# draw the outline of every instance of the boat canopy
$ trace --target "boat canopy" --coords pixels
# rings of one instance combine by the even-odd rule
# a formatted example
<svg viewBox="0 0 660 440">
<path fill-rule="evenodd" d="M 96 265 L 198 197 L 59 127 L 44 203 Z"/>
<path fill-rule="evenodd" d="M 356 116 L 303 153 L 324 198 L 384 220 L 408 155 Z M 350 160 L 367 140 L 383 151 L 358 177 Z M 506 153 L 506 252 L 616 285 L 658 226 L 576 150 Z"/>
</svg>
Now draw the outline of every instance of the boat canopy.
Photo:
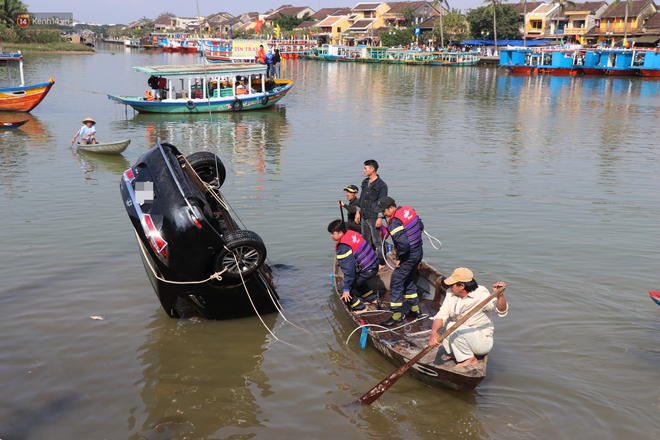
<svg viewBox="0 0 660 440">
<path fill-rule="evenodd" d="M 19 52 L 0 52 L 0 61 L 22 61 L 23 57 L 21 53 Z"/>
<path fill-rule="evenodd" d="M 146 73 L 150 75 L 168 77 L 166 76 L 188 77 L 193 76 L 197 77 L 207 75 L 216 75 L 226 76 L 260 74 L 266 74 L 266 65 L 254 63 L 228 63 L 226 64 L 205 64 L 175 65 L 145 66 L 143 67 L 134 67 L 135 71 Z"/>
<path fill-rule="evenodd" d="M 465 40 L 460 42 L 460 44 L 469 45 L 487 45 L 491 46 L 495 44 L 494 40 Z M 514 46 L 516 47 L 524 45 L 523 40 L 498 40 L 498 46 Z M 526 46 L 530 47 L 533 46 L 551 43 L 551 41 L 545 40 L 532 40 L 528 39 L 526 42 Z"/>
</svg>

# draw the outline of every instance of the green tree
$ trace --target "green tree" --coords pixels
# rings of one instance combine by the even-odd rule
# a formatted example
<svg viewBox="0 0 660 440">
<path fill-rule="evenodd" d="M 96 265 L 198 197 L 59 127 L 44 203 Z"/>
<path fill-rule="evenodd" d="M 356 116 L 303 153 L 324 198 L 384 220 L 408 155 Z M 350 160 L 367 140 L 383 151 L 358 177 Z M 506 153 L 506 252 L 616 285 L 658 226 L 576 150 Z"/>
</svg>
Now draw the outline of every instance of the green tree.
<svg viewBox="0 0 660 440">
<path fill-rule="evenodd" d="M 157 18 L 166 17 L 176 17 L 176 15 L 175 14 L 168 11 L 167 11 L 160 13 L 157 17 Z"/>
<path fill-rule="evenodd" d="M 294 15 L 290 16 L 285 16 L 281 14 L 273 20 L 275 29 L 279 25 L 282 30 L 286 30 L 291 31 L 300 24 L 305 21 L 310 20 L 311 16 L 309 13 L 305 13 L 305 14 L 302 18 L 298 18 Z"/>
<path fill-rule="evenodd" d="M 27 9 L 27 5 L 23 4 L 21 0 L 0 0 L 0 23 L 6 24 L 8 26 L 13 27 L 16 23 L 17 18 L 18 14 L 28 13 Z"/>
<path fill-rule="evenodd" d="M 496 17 L 498 9 L 501 11 L 502 3 L 506 0 L 486 0 L 481 4 L 489 5 L 486 8 L 487 12 L 492 13 L 493 19 L 493 26 L 494 36 L 495 50 L 497 53 L 497 21 Z"/>
<path fill-rule="evenodd" d="M 389 31 L 380 32 L 379 37 L 383 46 L 393 47 L 400 46 L 405 46 L 412 43 L 414 39 L 414 28 L 409 28 L 405 29 L 393 29 Z"/>
<path fill-rule="evenodd" d="M 405 26 L 410 26 L 414 21 L 414 10 L 409 6 L 408 6 L 401 10 L 401 14 L 405 19 Z"/>
<path fill-rule="evenodd" d="M 470 10 L 466 16 L 472 37 L 476 39 L 487 38 L 492 38 L 496 29 L 501 39 L 518 39 L 520 34 L 519 29 L 523 20 L 516 9 L 509 5 L 498 5 L 497 12 L 497 25 L 495 25 L 495 21 L 491 11 L 486 7 L 481 7 L 476 9 Z"/>
<path fill-rule="evenodd" d="M 459 9 L 452 9 L 443 17 L 444 27 L 446 31 L 448 41 L 459 41 L 467 39 L 469 35 L 469 27 L 466 18 Z"/>
</svg>

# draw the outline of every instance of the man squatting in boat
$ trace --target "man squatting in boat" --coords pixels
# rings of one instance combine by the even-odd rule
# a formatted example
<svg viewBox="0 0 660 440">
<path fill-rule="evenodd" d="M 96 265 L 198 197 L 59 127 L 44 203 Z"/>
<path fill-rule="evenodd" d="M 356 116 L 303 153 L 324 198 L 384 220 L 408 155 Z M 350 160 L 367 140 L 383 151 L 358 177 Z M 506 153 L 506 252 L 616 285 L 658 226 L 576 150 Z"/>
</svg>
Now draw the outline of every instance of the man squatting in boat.
<svg viewBox="0 0 660 440">
<path fill-rule="evenodd" d="M 333 220 L 327 228 L 333 240 L 337 243 L 335 249 L 338 263 L 344 276 L 342 289 L 341 300 L 349 303 L 352 311 L 359 313 L 367 311 L 364 302 L 377 303 L 378 298 L 376 293 L 368 286 L 368 280 L 378 274 L 378 260 L 375 252 L 360 234 L 351 230 L 346 230 L 343 220 Z M 352 293 L 353 288 L 357 290 L 359 297 L 355 297 Z"/>
<path fill-rule="evenodd" d="M 349 203 L 350 204 L 346 204 L 340 200 L 339 203 L 340 206 L 348 211 L 348 221 L 346 224 L 347 229 L 360 233 L 362 228 L 355 222 L 355 218 L 357 211 L 358 195 L 358 187 L 355 185 L 349 185 L 343 189 L 346 191 L 346 197 Z"/>
<path fill-rule="evenodd" d="M 496 312 L 501 318 L 508 314 L 508 305 L 502 291 L 498 296 L 471 317 L 443 341 L 443 346 L 450 357 L 454 357 L 458 367 L 476 364 L 478 361 L 475 355 L 484 356 L 493 348 L 493 337 L 494 325 L 485 312 Z M 474 307 L 488 297 L 490 293 L 486 287 L 478 285 L 471 270 L 465 268 L 457 268 L 444 283 L 450 287 L 451 294 L 447 294 L 443 303 L 434 318 L 429 342 L 430 346 L 438 346 L 438 331 L 450 320 L 455 323 L 459 320 Z M 502 280 L 493 285 L 493 290 L 507 286 Z"/>
<path fill-rule="evenodd" d="M 404 300 L 412 306 L 408 309 L 407 316 L 417 319 L 421 316 L 416 286 L 414 282 L 414 276 L 423 257 L 422 236 L 424 225 L 413 209 L 407 206 L 397 207 L 395 201 L 390 197 L 383 197 L 377 201 L 377 210 L 388 218 L 387 229 L 393 240 L 396 253 L 395 267 L 391 277 L 390 288 L 390 309 L 393 313 L 389 319 L 380 324 L 388 327 L 398 325 L 404 321 L 403 306 Z"/>
<path fill-rule="evenodd" d="M 357 224 L 361 224 L 361 231 L 362 235 L 370 246 L 376 250 L 379 262 L 379 268 L 383 268 L 385 264 L 385 260 L 382 248 L 382 241 L 380 233 L 380 229 L 382 225 L 382 214 L 377 208 L 376 204 L 377 200 L 388 195 L 388 189 L 387 185 L 380 177 L 377 173 L 379 166 L 377 160 L 368 160 L 364 162 L 364 175 L 366 176 L 361 185 L 361 189 L 355 221 Z"/>
</svg>

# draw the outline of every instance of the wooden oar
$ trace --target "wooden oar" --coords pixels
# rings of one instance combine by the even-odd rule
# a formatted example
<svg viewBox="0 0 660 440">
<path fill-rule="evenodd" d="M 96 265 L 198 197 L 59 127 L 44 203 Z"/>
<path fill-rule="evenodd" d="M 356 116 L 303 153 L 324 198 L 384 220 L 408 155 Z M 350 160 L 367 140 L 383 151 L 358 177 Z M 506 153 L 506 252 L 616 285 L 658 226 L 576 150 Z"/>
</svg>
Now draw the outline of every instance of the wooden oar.
<svg viewBox="0 0 660 440">
<path fill-rule="evenodd" d="M 341 199 L 339 205 L 340 212 L 342 223 L 344 226 L 345 229 L 346 227 L 346 226 L 344 218 L 343 208 L 341 204 Z"/>
<path fill-rule="evenodd" d="M 429 345 L 408 362 L 390 375 L 358 399 L 355 403 L 370 405 L 389 389 L 396 381 L 408 371 L 411 367 L 428 353 L 435 347 Z M 502 292 L 506 288 L 499 288 L 455 323 L 452 327 L 444 332 L 439 338 L 439 344 L 461 326 L 466 321 L 478 311 L 486 305 L 494 298 Z"/>
</svg>

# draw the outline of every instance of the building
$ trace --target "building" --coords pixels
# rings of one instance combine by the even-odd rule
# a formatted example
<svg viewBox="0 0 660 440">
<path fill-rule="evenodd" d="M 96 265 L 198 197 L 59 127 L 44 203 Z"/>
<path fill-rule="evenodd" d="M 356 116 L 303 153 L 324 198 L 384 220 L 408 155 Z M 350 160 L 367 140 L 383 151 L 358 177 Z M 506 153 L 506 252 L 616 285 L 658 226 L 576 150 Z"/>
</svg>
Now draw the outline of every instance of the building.
<svg viewBox="0 0 660 440">
<path fill-rule="evenodd" d="M 623 1 L 618 4 L 612 4 L 604 11 L 600 18 L 596 20 L 596 26 L 591 30 L 585 34 L 589 41 L 595 40 L 595 43 L 611 44 L 623 39 L 624 35 L 628 37 L 632 37 L 636 35 L 644 35 L 643 28 L 644 23 L 656 14 L 658 9 L 653 0 L 633 0 L 632 7 L 628 5 L 628 1 Z M 625 22 L 626 14 L 629 21 Z"/>
<path fill-rule="evenodd" d="M 556 14 L 559 9 L 559 4 L 541 4 L 531 11 L 527 13 L 527 20 L 525 32 L 526 38 L 546 38 L 546 28 L 549 32 L 551 25 L 551 18 Z"/>
<path fill-rule="evenodd" d="M 341 35 L 346 45 L 369 44 L 376 38 L 378 38 L 377 29 L 385 25 L 383 14 L 387 12 L 390 8 L 387 3 L 381 2 L 358 3 L 359 4 L 352 8 L 351 13 L 347 18 L 349 26 Z"/>
<path fill-rule="evenodd" d="M 316 36 L 320 44 L 343 44 L 342 32 L 350 26 L 346 15 L 339 16 L 330 16 L 315 25 L 321 30 Z"/>
<path fill-rule="evenodd" d="M 565 42 L 574 42 L 578 44 L 583 43 L 582 38 L 588 32 L 596 26 L 596 22 L 607 9 L 609 5 L 604 1 L 598 2 L 590 2 L 576 3 L 575 6 L 566 6 L 563 12 L 559 9 L 556 14 L 551 20 L 551 25 L 546 31 L 546 37 L 558 39 L 564 39 Z M 587 40 L 583 44 L 590 44 Z"/>
<path fill-rule="evenodd" d="M 448 11 L 440 5 L 433 7 L 432 2 L 422 1 L 416 2 L 386 2 L 390 9 L 382 15 L 385 25 L 398 29 L 406 26 L 407 19 L 403 14 L 409 7 L 412 14 L 412 21 L 411 26 L 415 25 L 419 25 L 441 15 L 446 15 Z"/>
<path fill-rule="evenodd" d="M 281 7 L 277 10 L 267 15 L 263 19 L 265 25 L 270 26 L 276 26 L 275 19 L 282 17 L 295 17 L 301 19 L 307 15 L 311 17 L 315 12 L 314 10 L 306 6 L 302 7 L 293 7 L 288 6 L 284 7 Z"/>
</svg>

